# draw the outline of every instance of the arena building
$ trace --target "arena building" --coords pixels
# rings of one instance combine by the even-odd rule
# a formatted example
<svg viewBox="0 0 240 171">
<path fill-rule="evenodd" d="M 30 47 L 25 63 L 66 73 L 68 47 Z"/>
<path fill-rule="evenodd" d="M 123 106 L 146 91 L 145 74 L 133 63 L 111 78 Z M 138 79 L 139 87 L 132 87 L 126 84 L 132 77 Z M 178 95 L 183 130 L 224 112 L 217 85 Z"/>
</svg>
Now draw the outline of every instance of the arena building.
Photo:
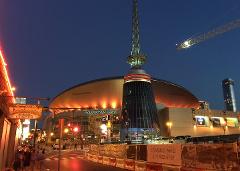
<svg viewBox="0 0 240 171">
<path fill-rule="evenodd" d="M 64 139 L 67 140 L 77 138 L 87 140 L 85 141 L 98 142 L 108 141 L 114 142 L 120 140 L 120 130 L 122 105 L 121 105 L 123 93 L 124 76 L 120 76 L 118 77 L 104 78 L 83 83 L 70 88 L 60 93 L 50 102 L 49 107 L 52 113 L 47 118 L 45 121 L 44 127 L 47 131 L 49 136 L 49 142 L 59 138 L 58 120 L 61 118 L 65 119 L 64 126 Z M 189 135 L 194 137 L 230 134 L 239 134 L 239 125 L 238 121 L 239 117 L 239 113 L 229 111 L 213 110 L 203 107 L 197 98 L 189 91 L 183 87 L 167 81 L 158 79 L 151 79 L 152 83 L 160 126 L 159 133 L 162 136 L 180 136 Z M 79 131 L 74 132 L 74 127 L 77 127 Z M 139 135 L 135 135 L 137 140 Z M 146 133 L 145 137 L 148 138 Z"/>
<path fill-rule="evenodd" d="M 45 124 L 45 128 L 48 128 L 48 132 L 58 132 L 57 124 L 58 118 L 65 118 L 65 128 L 69 124 L 73 127 L 78 126 L 80 131 L 79 135 L 92 138 L 97 136 L 102 139 L 113 140 L 119 140 L 119 133 L 121 116 L 124 78 L 122 75 L 118 77 L 106 78 L 91 81 L 74 86 L 62 92 L 54 98 L 49 105 L 52 112 L 47 119 Z M 186 108 L 195 109 L 199 108 L 199 101 L 194 95 L 183 87 L 167 81 L 156 79 L 151 80 L 158 112 L 165 108 Z M 100 128 L 104 123 L 111 128 L 103 129 Z M 159 125 L 166 125 L 160 121 Z M 72 134 L 70 130 L 67 134 Z"/>
</svg>

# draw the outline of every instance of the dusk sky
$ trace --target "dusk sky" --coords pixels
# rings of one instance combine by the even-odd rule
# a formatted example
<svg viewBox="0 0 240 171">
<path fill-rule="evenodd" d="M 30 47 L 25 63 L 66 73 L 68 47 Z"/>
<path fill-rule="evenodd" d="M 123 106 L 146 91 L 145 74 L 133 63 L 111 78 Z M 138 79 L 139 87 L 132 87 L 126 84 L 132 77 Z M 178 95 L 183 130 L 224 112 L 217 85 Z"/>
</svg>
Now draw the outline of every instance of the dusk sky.
<svg viewBox="0 0 240 171">
<path fill-rule="evenodd" d="M 105 77 L 124 75 L 128 72 L 130 67 L 126 62 L 131 46 L 131 32 L 132 0 L 126 0 L 20 0 L 16 1 L 0 0 L 0 42 L 5 55 L 12 83 L 17 88 L 16 95 L 21 96 L 46 97 L 53 97 L 62 91 L 75 85 L 88 81 Z M 140 27 L 142 52 L 147 55 L 147 62 L 143 68 L 153 77 L 169 81 L 181 85 L 190 91 L 200 100 L 209 101 L 211 109 L 224 109 L 224 105 L 221 81 L 229 77 L 235 80 L 235 92 L 239 110 L 240 104 L 240 28 L 234 30 L 203 42 L 187 50 L 181 51 L 176 50 L 175 44 L 194 35 L 205 32 L 234 20 L 240 18 L 240 0 L 187 0 L 183 1 L 177 0 L 139 0 L 140 11 Z"/>
</svg>

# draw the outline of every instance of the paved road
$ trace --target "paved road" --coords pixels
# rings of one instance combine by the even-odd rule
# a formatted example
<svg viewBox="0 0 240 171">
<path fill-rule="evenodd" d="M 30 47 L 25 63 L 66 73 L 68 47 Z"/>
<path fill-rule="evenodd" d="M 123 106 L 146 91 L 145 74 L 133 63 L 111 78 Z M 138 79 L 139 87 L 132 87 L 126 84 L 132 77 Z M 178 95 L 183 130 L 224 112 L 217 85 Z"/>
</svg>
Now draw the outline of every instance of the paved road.
<svg viewBox="0 0 240 171">
<path fill-rule="evenodd" d="M 66 153 L 61 156 L 60 165 L 60 171 L 124 171 L 124 169 L 116 168 L 117 167 L 108 166 L 93 162 L 89 161 L 83 159 L 83 155 L 82 155 L 78 152 L 68 152 L 70 153 Z M 53 156 L 53 157 L 48 158 L 43 161 L 42 167 L 41 171 L 46 171 L 46 169 L 49 169 L 49 171 L 58 171 L 58 158 L 57 156 Z"/>
</svg>

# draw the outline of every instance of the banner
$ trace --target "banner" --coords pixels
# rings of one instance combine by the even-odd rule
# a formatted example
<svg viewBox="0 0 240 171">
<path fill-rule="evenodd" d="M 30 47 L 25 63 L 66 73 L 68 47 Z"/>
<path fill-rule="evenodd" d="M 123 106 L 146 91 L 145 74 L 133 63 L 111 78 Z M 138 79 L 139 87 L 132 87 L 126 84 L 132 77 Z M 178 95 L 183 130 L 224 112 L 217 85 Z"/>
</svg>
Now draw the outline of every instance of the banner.
<svg viewBox="0 0 240 171">
<path fill-rule="evenodd" d="M 158 144 L 154 145 L 150 144 L 152 145 L 147 145 L 147 162 L 158 163 L 160 163 L 172 165 L 181 165 L 181 144 Z"/>
<path fill-rule="evenodd" d="M 196 168 L 212 169 L 219 170 L 226 170 L 238 165 L 237 152 L 237 147 L 236 143 L 230 143 L 228 144 L 200 144 L 196 146 L 196 156 L 197 154 Z"/>
<path fill-rule="evenodd" d="M 116 158 L 116 167 L 123 168 L 124 170 L 125 166 L 125 160 L 123 159 Z"/>
<path fill-rule="evenodd" d="M 91 154 L 98 155 L 99 153 L 99 145 L 91 144 L 90 143 L 89 152 Z"/>
<path fill-rule="evenodd" d="M 106 145 L 101 145 L 99 150 L 99 154 L 103 156 L 113 157 L 118 158 L 125 158 L 126 156 L 126 144 L 104 144 Z"/>
<path fill-rule="evenodd" d="M 181 156 L 182 160 L 182 166 L 186 168 L 196 168 L 196 145 L 192 144 L 185 144 L 187 145 L 182 145 L 182 152 Z"/>
<path fill-rule="evenodd" d="M 237 149 L 237 144 L 235 143 L 231 143 L 227 144 L 201 144 L 187 145 L 183 145 L 182 150 L 182 166 L 186 168 L 193 168 L 219 170 L 227 170 L 233 167 L 234 167 L 238 166 Z"/>
</svg>

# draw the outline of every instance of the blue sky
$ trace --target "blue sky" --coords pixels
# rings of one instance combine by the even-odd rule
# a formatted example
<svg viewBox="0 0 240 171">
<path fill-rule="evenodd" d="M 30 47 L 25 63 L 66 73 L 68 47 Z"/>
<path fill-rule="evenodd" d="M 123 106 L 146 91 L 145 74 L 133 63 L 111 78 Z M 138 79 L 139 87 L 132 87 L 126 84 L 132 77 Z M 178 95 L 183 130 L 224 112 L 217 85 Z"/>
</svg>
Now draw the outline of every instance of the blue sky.
<svg viewBox="0 0 240 171">
<path fill-rule="evenodd" d="M 130 53 L 132 4 L 131 0 L 121 0 L 117 1 L 107 0 L 74 0 L 70 1 L 62 0 L 43 0 L 39 1 L 25 0 L 18 1 L 0 0 L 0 42 L 6 56 L 13 84 L 17 89 L 16 94 L 20 96 L 30 96 L 53 97 L 63 90 L 80 83 L 99 78 L 126 74 L 130 67 L 126 62 L 127 57 Z M 154 0 L 144 1 L 140 0 L 140 26 L 142 51 L 147 55 L 148 60 L 144 68 L 153 77 L 170 81 L 185 87 L 201 100 L 210 101 L 211 108 L 218 109 L 224 109 L 221 81 L 230 76 L 235 82 L 235 90 L 238 106 L 240 106 L 240 79 L 239 75 L 240 55 L 239 51 L 240 29 L 234 30 L 204 42 L 185 51 L 176 51 L 175 44 L 194 35 L 207 31 L 231 21 L 240 18 L 240 0 L 203 0 L 199 1 L 187 0 L 183 1 L 175 0 Z"/>
</svg>

